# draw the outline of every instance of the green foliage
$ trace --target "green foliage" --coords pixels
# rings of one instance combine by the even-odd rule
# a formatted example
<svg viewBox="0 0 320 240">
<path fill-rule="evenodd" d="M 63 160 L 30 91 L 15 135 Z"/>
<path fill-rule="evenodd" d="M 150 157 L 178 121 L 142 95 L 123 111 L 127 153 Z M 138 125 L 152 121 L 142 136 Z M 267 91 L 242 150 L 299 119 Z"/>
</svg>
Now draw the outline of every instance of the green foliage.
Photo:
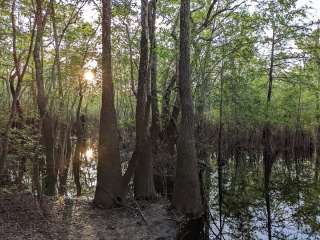
<svg viewBox="0 0 320 240">
<path fill-rule="evenodd" d="M 308 23 L 306 7 L 298 7 L 297 0 L 218 1 L 212 6 L 209 0 L 191 1 L 191 18 L 190 25 L 191 37 L 192 89 L 196 114 L 216 123 L 220 117 L 220 107 L 222 107 L 222 118 L 226 127 L 238 125 L 244 128 L 261 127 L 265 120 L 266 100 L 272 31 L 275 35 L 274 78 L 271 106 L 271 122 L 283 126 L 313 128 L 320 124 L 320 96 L 320 66 L 319 28 L 315 24 Z M 87 114 L 91 121 L 92 133 L 97 130 L 100 111 L 101 65 L 101 27 L 99 21 L 87 21 L 84 16 L 88 13 L 88 8 L 99 18 L 98 6 L 88 2 L 83 8 L 81 0 L 77 4 L 72 1 L 55 1 L 55 22 L 59 43 L 62 91 L 59 86 L 55 44 L 53 32 L 53 18 L 48 17 L 43 40 L 43 69 L 46 92 L 48 96 L 50 114 L 68 124 L 74 122 L 79 101 L 81 94 L 83 101 L 79 111 Z M 112 38 L 112 58 L 115 99 L 118 120 L 120 128 L 130 128 L 134 127 L 136 99 L 133 92 L 137 86 L 140 40 L 139 4 L 135 1 L 127 0 L 113 1 Z M 165 104 L 164 96 L 177 69 L 179 30 L 179 12 L 180 0 L 157 1 L 157 21 L 156 32 L 158 65 L 157 78 L 157 92 L 159 107 Z M 14 72 L 14 61 L 12 51 L 11 1 L 3 1 L 0 13 L 0 104 L 2 108 L 0 114 L 0 133 L 5 132 L 10 112 L 11 97 L 9 80 Z M 26 60 L 26 50 L 30 44 L 34 15 L 34 7 L 29 0 L 19 0 L 15 14 L 17 23 L 17 53 L 23 64 Z M 34 62 L 32 56 L 21 86 L 23 90 L 19 99 L 24 117 L 37 117 Z M 174 84 L 169 89 L 169 112 L 172 110 L 179 87 Z M 89 69 L 95 73 L 96 81 L 92 84 L 84 80 L 84 72 Z M 27 143 L 18 142 L 22 152 L 17 152 L 17 157 L 31 149 Z M 11 142 L 28 136 L 27 132 L 21 132 L 17 135 L 11 135 Z M 22 140 L 35 146 L 36 140 Z"/>
</svg>

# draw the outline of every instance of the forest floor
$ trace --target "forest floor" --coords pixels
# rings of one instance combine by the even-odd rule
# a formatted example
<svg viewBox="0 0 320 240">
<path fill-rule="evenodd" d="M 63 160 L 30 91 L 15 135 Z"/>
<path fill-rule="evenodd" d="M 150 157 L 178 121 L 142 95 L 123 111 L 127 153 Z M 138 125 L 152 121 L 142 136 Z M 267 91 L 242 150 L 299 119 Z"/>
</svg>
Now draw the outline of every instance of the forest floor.
<svg viewBox="0 0 320 240">
<path fill-rule="evenodd" d="M 36 201 L 31 193 L 26 191 L 17 192 L 16 190 L 0 189 L 0 240 L 28 240 L 30 239 L 39 240 L 99 240 L 164 240 L 175 239 L 176 233 L 176 221 L 173 212 L 169 211 L 169 203 L 164 200 L 159 200 L 153 203 L 141 201 L 137 202 L 133 201 L 128 201 L 128 206 L 109 210 L 96 209 L 88 198 L 56 198 L 54 199 L 44 198 L 41 205 Z"/>
</svg>

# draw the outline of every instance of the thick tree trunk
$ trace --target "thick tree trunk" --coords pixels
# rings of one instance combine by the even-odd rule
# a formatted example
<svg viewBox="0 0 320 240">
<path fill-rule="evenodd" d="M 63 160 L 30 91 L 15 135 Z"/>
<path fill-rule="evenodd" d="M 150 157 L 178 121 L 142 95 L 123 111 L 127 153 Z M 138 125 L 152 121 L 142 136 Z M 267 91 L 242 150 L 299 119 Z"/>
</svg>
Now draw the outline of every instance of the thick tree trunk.
<svg viewBox="0 0 320 240">
<path fill-rule="evenodd" d="M 150 136 L 148 132 L 149 128 L 150 102 L 151 99 L 147 97 L 149 89 L 149 85 L 148 52 L 148 0 L 141 0 L 141 25 L 140 58 L 139 70 L 138 87 L 137 95 L 136 118 L 136 148 L 137 164 L 135 169 L 134 182 L 134 187 L 135 197 L 138 199 L 151 199 L 155 197 L 155 192 L 153 176 L 152 151 L 152 148 L 150 144 Z"/>
<path fill-rule="evenodd" d="M 46 164 L 46 174 L 44 182 L 44 193 L 49 196 L 54 196 L 56 193 L 56 189 L 57 175 L 55 159 L 54 154 L 54 132 L 53 121 L 49 114 L 46 114 L 42 119 L 41 117 L 42 125 L 42 144 L 43 142 L 45 148 Z"/>
<path fill-rule="evenodd" d="M 149 23 L 150 29 L 149 33 L 150 47 L 150 67 L 151 89 L 151 101 L 152 117 L 151 126 L 150 133 L 151 131 L 152 149 L 154 154 L 156 154 L 160 131 L 160 123 L 159 112 L 157 92 L 157 62 L 156 41 L 155 34 L 156 24 L 155 26 L 156 20 L 156 14 L 157 0 L 151 0 L 149 3 Z"/>
<path fill-rule="evenodd" d="M 40 117 L 41 123 L 42 143 L 45 147 L 46 163 L 46 174 L 44 184 L 44 193 L 51 196 L 55 194 L 56 183 L 57 177 L 57 173 L 55 165 L 54 152 L 54 127 L 53 120 L 49 113 L 47 108 L 48 102 L 48 98 L 45 93 L 45 88 L 44 84 L 42 64 L 41 53 L 41 48 L 44 30 L 47 18 L 48 10 L 44 15 L 43 10 L 43 0 L 36 0 L 36 37 L 34 49 L 33 53 L 35 66 L 35 77 L 37 89 L 37 101 Z"/>
<path fill-rule="evenodd" d="M 179 135 L 177 149 L 178 156 L 176 170 L 176 177 L 173 198 L 173 204 L 176 209 L 187 215 L 194 217 L 200 217 L 203 212 L 200 190 L 196 151 L 195 147 L 194 124 L 194 112 L 191 91 L 190 68 L 190 44 L 189 39 L 190 31 L 189 27 L 190 11 L 190 0 L 181 0 L 180 17 L 180 49 L 179 72 L 179 88 L 181 107 L 181 123 L 179 131 Z"/>
<path fill-rule="evenodd" d="M 116 113 L 114 105 L 114 94 L 112 78 L 111 51 L 111 0 L 102 0 L 102 44 L 103 48 L 102 57 L 102 103 L 100 121 L 99 154 L 98 158 L 97 181 L 97 185 L 94 199 L 94 203 L 98 206 L 109 208 L 122 201 L 121 190 L 122 190 L 120 157 L 119 144 L 119 138 L 117 128 L 117 122 Z"/>
</svg>

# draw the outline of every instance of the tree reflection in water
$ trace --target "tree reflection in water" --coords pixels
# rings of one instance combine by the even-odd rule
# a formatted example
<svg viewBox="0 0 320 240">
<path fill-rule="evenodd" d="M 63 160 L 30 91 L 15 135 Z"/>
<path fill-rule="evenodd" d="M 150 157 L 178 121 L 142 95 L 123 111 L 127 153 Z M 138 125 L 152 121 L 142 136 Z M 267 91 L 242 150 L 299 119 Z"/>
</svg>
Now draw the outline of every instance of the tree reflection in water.
<svg viewBox="0 0 320 240">
<path fill-rule="evenodd" d="M 213 233 L 210 238 L 216 239 L 219 234 L 219 229 L 214 226 L 219 226 L 220 213 L 222 213 L 223 228 L 222 237 L 217 239 L 309 239 L 311 240 L 320 239 L 320 188 L 317 175 L 319 165 L 317 161 L 309 160 L 288 160 L 278 159 L 272 163 L 272 167 L 266 164 L 262 159 L 258 160 L 254 159 L 242 158 L 237 161 L 229 160 L 223 170 L 223 201 L 221 205 L 221 193 L 219 195 L 219 188 L 221 192 L 221 170 L 213 160 L 212 162 L 214 171 L 211 177 L 212 181 L 212 185 L 209 204 L 214 221 L 211 222 Z"/>
<path fill-rule="evenodd" d="M 320 207 L 319 160 L 281 159 L 274 160 L 271 166 L 266 166 L 262 158 L 255 155 L 251 158 L 242 155 L 236 160 L 232 159 L 219 164 L 216 158 L 207 163 L 212 165 L 212 172 L 204 171 L 204 176 L 207 194 L 209 212 L 206 216 L 210 223 L 210 227 L 202 231 L 206 221 L 202 219 L 195 220 L 184 226 L 185 231 L 181 228 L 184 240 L 188 235 L 189 239 L 207 239 L 208 234 L 210 239 L 241 239 L 245 240 L 254 239 L 306 239 L 315 240 L 320 239 Z M 81 170 L 83 178 L 84 191 L 91 193 L 95 184 L 96 161 L 96 146 L 93 146 L 93 160 L 83 162 Z M 198 234 L 196 238 L 193 234 Z"/>
</svg>

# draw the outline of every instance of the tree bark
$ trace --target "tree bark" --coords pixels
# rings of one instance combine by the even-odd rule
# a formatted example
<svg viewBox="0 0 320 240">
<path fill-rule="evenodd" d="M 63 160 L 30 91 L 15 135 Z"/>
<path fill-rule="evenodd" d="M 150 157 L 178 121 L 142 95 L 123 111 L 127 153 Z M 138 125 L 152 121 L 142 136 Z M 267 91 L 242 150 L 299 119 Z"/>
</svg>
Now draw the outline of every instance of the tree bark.
<svg viewBox="0 0 320 240">
<path fill-rule="evenodd" d="M 273 155 L 271 145 L 271 139 L 270 114 L 270 107 L 272 95 L 273 74 L 274 70 L 274 62 L 275 40 L 275 30 L 273 25 L 271 47 L 270 64 L 268 74 L 268 89 L 267 93 L 266 114 L 266 121 L 264 125 L 262 137 L 263 147 L 264 174 L 265 190 L 264 192 L 267 210 L 268 222 L 267 220 L 268 238 L 270 240 L 272 239 L 272 225 L 270 205 L 271 203 L 269 187 L 270 180 L 271 176 L 273 160 Z"/>
<path fill-rule="evenodd" d="M 62 108 L 63 102 L 62 98 L 63 96 L 62 76 L 61 70 L 60 55 L 60 45 L 61 41 L 59 41 L 59 40 L 56 23 L 55 6 L 55 0 L 51 0 L 50 2 L 51 18 L 53 31 L 53 35 L 55 48 L 55 56 L 53 68 L 53 71 L 54 73 L 56 68 L 56 71 L 58 79 L 58 90 L 60 99 L 60 108 Z M 55 79 L 52 80 L 55 81 Z"/>
<path fill-rule="evenodd" d="M 316 102 L 316 121 L 317 125 L 315 131 L 315 154 L 316 158 L 315 167 L 315 180 L 318 181 L 319 177 L 320 157 L 320 95 L 319 91 L 320 87 L 320 56 L 317 51 L 316 56 L 316 60 L 315 64 L 316 64 L 318 70 L 317 73 L 317 83 Z M 319 21 L 317 28 L 317 33 L 315 43 L 315 49 L 319 49 L 320 45 L 320 23 Z"/>
<path fill-rule="evenodd" d="M 136 199 L 151 199 L 156 197 L 153 177 L 152 148 L 150 141 L 149 128 L 150 102 L 150 96 L 148 99 L 149 88 L 149 84 L 148 53 L 148 4 L 148 0 L 141 0 L 141 29 L 140 52 L 139 77 L 138 80 L 137 103 L 136 110 L 136 148 L 135 150 L 137 158 L 137 163 L 135 168 L 134 181 L 134 191 Z"/>
<path fill-rule="evenodd" d="M 82 103 L 83 96 L 81 94 L 80 98 L 77 111 L 76 130 L 77 141 L 73 160 L 72 164 L 73 168 L 73 172 L 74 180 L 76 186 L 77 192 L 77 196 L 81 196 L 81 187 L 80 178 L 81 158 L 82 160 L 85 153 L 86 147 L 86 122 L 85 117 L 84 115 L 80 115 L 80 111 Z"/>
<path fill-rule="evenodd" d="M 64 146 L 62 149 L 61 157 L 60 161 L 61 165 L 59 168 L 59 195 L 63 195 L 66 194 L 67 188 L 67 181 L 68 175 L 72 152 L 71 133 L 71 123 L 68 127 L 68 124 L 65 129 L 64 127 L 65 132 L 64 139 Z"/>
<path fill-rule="evenodd" d="M 80 161 L 82 154 L 81 149 L 81 145 L 80 141 L 82 140 L 77 140 L 77 142 L 73 159 L 72 164 L 72 168 L 73 172 L 74 182 L 76 186 L 76 188 L 77 196 L 81 196 L 81 189 L 82 191 L 80 180 Z"/>
<path fill-rule="evenodd" d="M 128 19 L 126 23 L 124 23 L 126 31 L 127 40 L 129 49 L 129 53 L 130 67 L 130 82 L 131 90 L 135 97 L 137 94 L 135 85 L 134 74 L 134 65 L 133 56 L 132 43 L 132 39 L 130 34 L 129 25 L 130 23 Z"/>
<path fill-rule="evenodd" d="M 102 78 L 102 103 L 100 121 L 100 129 L 97 177 L 97 185 L 94 200 L 95 205 L 106 208 L 112 207 L 122 201 L 121 190 L 122 190 L 121 181 L 121 168 L 120 161 L 119 138 L 117 128 L 117 122 L 116 113 L 114 105 L 114 93 L 112 77 L 111 48 L 111 0 L 102 0 Z"/>
<path fill-rule="evenodd" d="M 43 0 L 36 0 L 36 14 L 35 18 L 36 24 L 36 36 L 33 54 L 35 67 L 35 77 L 37 89 L 37 103 L 39 111 L 41 125 L 42 141 L 45 148 L 46 162 L 46 174 L 44 184 L 44 194 L 51 196 L 55 195 L 56 189 L 57 171 L 56 171 L 54 155 L 54 125 L 52 117 L 48 111 L 47 107 L 48 103 L 48 98 L 45 92 L 45 88 L 43 76 L 43 72 L 41 50 L 42 41 L 46 22 L 49 11 L 48 10 L 43 14 Z"/>
<path fill-rule="evenodd" d="M 176 209 L 184 214 L 194 217 L 200 217 L 203 212 L 200 190 L 196 151 L 195 147 L 194 124 L 194 111 L 191 91 L 190 68 L 190 31 L 189 27 L 190 13 L 190 0 L 181 0 L 180 17 L 180 48 L 179 71 L 179 88 L 181 108 L 181 119 L 177 149 L 178 157 L 177 155 L 176 177 L 173 198 L 173 204 Z"/>
<path fill-rule="evenodd" d="M 150 128 L 151 136 L 153 153 L 156 154 L 160 131 L 160 123 L 159 110 L 157 92 L 157 63 L 156 40 L 155 36 L 156 24 L 156 16 L 157 4 L 157 0 L 151 0 L 149 3 L 149 23 L 150 29 L 149 33 L 150 47 L 150 61 L 151 95 L 151 107 L 152 111 L 151 130 Z"/>
</svg>

